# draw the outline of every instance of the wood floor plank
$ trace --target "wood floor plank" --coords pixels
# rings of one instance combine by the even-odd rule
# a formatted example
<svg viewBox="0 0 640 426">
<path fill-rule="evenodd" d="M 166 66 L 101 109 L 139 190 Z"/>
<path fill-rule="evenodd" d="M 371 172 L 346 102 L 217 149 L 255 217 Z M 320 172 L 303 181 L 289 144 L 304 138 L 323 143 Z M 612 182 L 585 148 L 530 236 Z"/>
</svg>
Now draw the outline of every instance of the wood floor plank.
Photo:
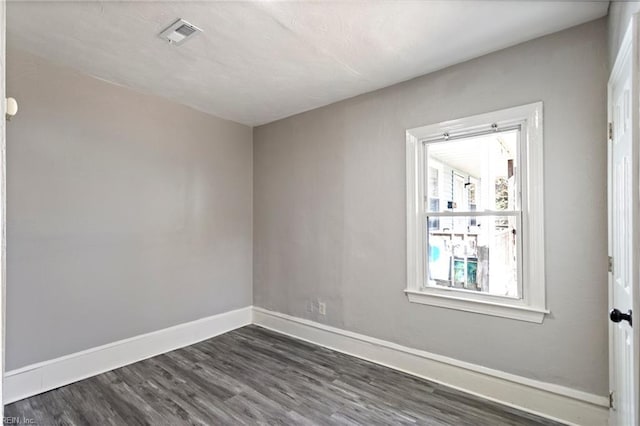
<svg viewBox="0 0 640 426">
<path fill-rule="evenodd" d="M 492 426 L 556 426 L 554 422 L 451 389 L 447 387 L 255 326 L 247 326 L 203 342 L 155 357 L 8 405 L 5 409 L 5 416 L 33 419 L 36 426 L 73 425 L 155 425 L 367 425 Z"/>
</svg>

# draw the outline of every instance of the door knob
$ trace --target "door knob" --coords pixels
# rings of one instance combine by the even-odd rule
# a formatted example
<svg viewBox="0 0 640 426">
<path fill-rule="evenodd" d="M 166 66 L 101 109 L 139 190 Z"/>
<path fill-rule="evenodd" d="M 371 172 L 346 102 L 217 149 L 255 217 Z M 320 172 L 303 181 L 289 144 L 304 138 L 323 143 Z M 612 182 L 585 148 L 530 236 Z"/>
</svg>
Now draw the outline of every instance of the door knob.
<svg viewBox="0 0 640 426">
<path fill-rule="evenodd" d="M 610 315 L 609 316 L 611 321 L 617 323 L 618 323 L 624 320 L 628 321 L 631 326 L 632 324 L 632 310 L 629 310 L 628 313 L 623 313 L 618 310 L 618 309 L 615 308 L 610 311 Z"/>
</svg>

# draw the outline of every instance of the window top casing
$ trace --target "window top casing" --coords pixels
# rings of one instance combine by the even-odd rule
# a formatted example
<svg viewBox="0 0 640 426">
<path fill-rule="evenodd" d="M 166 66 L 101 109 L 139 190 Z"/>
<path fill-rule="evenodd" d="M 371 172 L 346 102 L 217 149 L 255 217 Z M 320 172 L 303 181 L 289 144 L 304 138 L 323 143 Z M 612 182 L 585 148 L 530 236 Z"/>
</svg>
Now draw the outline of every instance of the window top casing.
<svg viewBox="0 0 640 426">
<path fill-rule="evenodd" d="M 410 129 L 406 131 L 407 201 L 407 286 L 405 292 L 410 302 L 418 303 L 532 322 L 541 323 L 547 313 L 545 290 L 544 239 L 543 128 L 543 106 L 541 102 Z M 521 195 L 520 200 L 522 243 L 522 294 L 517 299 L 458 289 L 440 288 L 425 285 L 425 246 L 426 230 L 424 204 L 426 166 L 424 160 L 425 143 L 437 143 L 440 139 L 444 144 L 447 140 L 499 130 L 515 129 L 520 126 L 520 179 Z M 452 215 L 469 214 L 453 212 Z"/>
</svg>

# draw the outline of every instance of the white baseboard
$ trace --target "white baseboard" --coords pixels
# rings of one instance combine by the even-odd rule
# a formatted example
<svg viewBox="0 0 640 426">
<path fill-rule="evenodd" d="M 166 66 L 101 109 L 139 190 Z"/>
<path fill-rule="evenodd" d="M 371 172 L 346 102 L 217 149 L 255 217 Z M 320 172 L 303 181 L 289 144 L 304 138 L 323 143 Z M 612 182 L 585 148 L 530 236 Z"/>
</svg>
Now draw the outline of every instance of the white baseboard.
<svg viewBox="0 0 640 426">
<path fill-rule="evenodd" d="M 6 372 L 4 378 L 4 404 L 10 403 L 154 356 L 187 346 L 253 323 L 265 328 L 420 377 L 509 406 L 571 425 L 604 426 L 608 420 L 608 398 L 553 384 L 543 382 L 464 362 L 303 319 L 255 307 L 246 307 L 90 349 Z"/>
<path fill-rule="evenodd" d="M 9 403 L 53 389 L 108 371 L 145 359 L 196 343 L 252 323 L 252 308 L 249 306 L 160 330 L 104 345 L 6 372 L 4 376 L 4 405 Z"/>
<path fill-rule="evenodd" d="M 402 346 L 397 344 L 280 313 L 253 307 L 253 322 L 262 327 L 363 359 L 436 382 L 493 401 L 570 425 L 595 426 L 605 426 L 608 421 L 608 398 L 554 384 L 539 381 L 461 361 L 435 354 Z"/>
</svg>

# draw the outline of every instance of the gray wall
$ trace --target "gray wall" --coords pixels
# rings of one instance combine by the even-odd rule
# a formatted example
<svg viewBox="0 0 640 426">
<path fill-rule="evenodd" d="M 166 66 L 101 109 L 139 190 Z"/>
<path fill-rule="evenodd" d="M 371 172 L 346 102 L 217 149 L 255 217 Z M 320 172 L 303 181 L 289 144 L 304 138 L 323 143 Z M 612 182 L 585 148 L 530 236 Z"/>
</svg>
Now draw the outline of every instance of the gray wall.
<svg viewBox="0 0 640 426">
<path fill-rule="evenodd" d="M 614 1 L 610 3 L 608 22 L 609 52 L 609 62 L 610 68 L 612 68 L 622 40 L 629 24 L 632 15 L 640 11 L 640 2 L 636 1 Z"/>
<path fill-rule="evenodd" d="M 254 129 L 254 305 L 288 314 L 326 322 L 330 325 L 477 364 L 602 395 L 607 395 L 606 146 L 605 142 L 607 58 L 605 18 L 406 82 Z M 406 284 L 405 129 L 542 100 L 545 108 L 545 240 L 548 307 L 552 312 L 542 325 L 409 303 L 403 292 Z M 326 319 L 307 312 L 307 303 L 318 298 L 328 302 Z"/>
<path fill-rule="evenodd" d="M 252 128 L 217 118 L 156 97 L 144 95 L 85 76 L 18 51 L 8 51 L 7 93 L 19 100 L 20 112 L 7 128 L 8 265 L 7 266 L 7 370 L 252 304 Z"/>
</svg>

